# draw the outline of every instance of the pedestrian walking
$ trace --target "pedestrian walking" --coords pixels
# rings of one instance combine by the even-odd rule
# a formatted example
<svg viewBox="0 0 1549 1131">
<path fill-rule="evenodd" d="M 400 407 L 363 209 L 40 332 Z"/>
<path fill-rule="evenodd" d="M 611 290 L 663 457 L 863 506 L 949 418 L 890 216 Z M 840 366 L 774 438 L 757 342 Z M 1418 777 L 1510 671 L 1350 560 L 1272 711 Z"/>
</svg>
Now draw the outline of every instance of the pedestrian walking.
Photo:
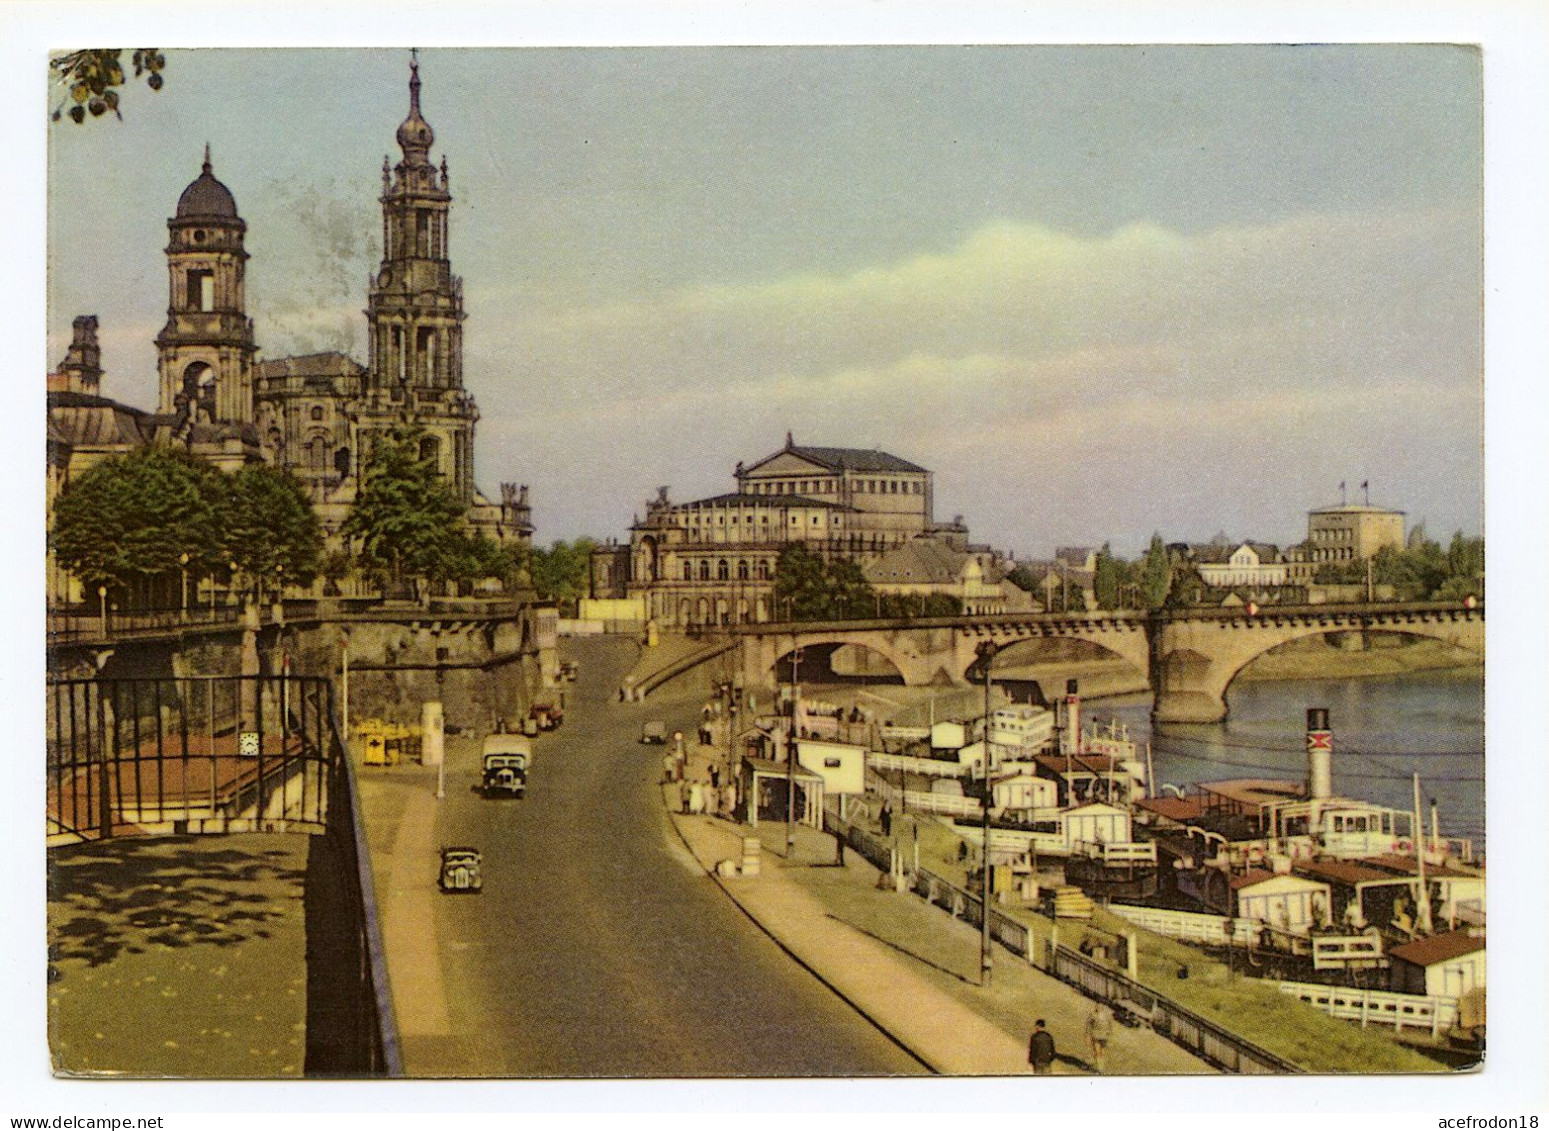
<svg viewBox="0 0 1549 1131">
<path fill-rule="evenodd" d="M 1087 1035 L 1092 1054 L 1093 1067 L 1098 1074 L 1103 1074 L 1107 1047 L 1111 1039 L 1114 1020 L 1112 1010 L 1104 1003 L 1097 1001 L 1087 1021 Z"/>
<path fill-rule="evenodd" d="M 720 790 L 713 782 L 704 786 L 703 811 L 712 817 L 718 815 L 720 802 L 719 797 Z"/>
<path fill-rule="evenodd" d="M 691 797 L 691 791 L 690 784 L 686 781 L 681 781 L 679 788 L 681 807 L 681 811 L 684 815 L 690 813 Z"/>
<path fill-rule="evenodd" d="M 704 786 L 696 780 L 689 783 L 689 812 L 694 815 L 701 815 L 704 810 Z"/>
<path fill-rule="evenodd" d="M 1056 1056 L 1055 1044 L 1052 1035 L 1047 1031 L 1045 1019 L 1038 1019 L 1031 1035 L 1029 1049 L 1029 1062 L 1032 1066 L 1034 1074 L 1041 1075 L 1051 1074 L 1052 1064 Z"/>
</svg>

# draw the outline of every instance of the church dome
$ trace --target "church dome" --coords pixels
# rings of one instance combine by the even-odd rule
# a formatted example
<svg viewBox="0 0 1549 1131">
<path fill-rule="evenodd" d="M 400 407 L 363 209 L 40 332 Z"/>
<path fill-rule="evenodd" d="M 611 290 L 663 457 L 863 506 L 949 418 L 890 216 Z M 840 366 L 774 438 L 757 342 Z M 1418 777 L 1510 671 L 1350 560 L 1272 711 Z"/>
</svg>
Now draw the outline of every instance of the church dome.
<svg viewBox="0 0 1549 1131">
<path fill-rule="evenodd" d="M 398 144 L 407 156 L 424 156 L 434 144 L 435 136 L 431 127 L 421 114 L 420 105 L 420 91 L 421 83 L 418 75 L 417 58 L 411 61 L 410 93 L 411 99 L 409 115 L 399 127 L 396 136 Z"/>
<path fill-rule="evenodd" d="M 176 211 L 176 219 L 238 219 L 238 213 L 234 198 L 226 186 L 213 176 L 207 148 L 201 175 L 188 185 L 179 199 Z"/>
<path fill-rule="evenodd" d="M 417 108 L 400 126 L 397 132 L 397 142 L 403 150 L 428 150 L 434 145 L 434 133 L 430 125 L 420 115 Z"/>
</svg>

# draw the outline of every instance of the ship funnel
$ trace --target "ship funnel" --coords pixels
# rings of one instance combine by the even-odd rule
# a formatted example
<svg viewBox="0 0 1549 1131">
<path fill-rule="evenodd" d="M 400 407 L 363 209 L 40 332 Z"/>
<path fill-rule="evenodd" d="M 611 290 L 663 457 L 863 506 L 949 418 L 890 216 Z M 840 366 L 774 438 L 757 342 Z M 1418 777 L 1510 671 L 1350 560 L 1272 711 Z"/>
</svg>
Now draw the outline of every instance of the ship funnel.
<svg viewBox="0 0 1549 1131">
<path fill-rule="evenodd" d="M 1082 754 L 1082 741 L 1079 687 L 1077 679 L 1067 679 L 1064 703 L 1064 716 L 1061 734 L 1062 754 Z"/>
<path fill-rule="evenodd" d="M 1307 755 L 1307 784 L 1308 798 L 1316 800 L 1326 799 L 1332 796 L 1331 764 L 1333 749 L 1333 736 L 1329 724 L 1329 711 L 1324 708 L 1309 708 L 1306 713 L 1307 717 L 1306 745 Z"/>
</svg>

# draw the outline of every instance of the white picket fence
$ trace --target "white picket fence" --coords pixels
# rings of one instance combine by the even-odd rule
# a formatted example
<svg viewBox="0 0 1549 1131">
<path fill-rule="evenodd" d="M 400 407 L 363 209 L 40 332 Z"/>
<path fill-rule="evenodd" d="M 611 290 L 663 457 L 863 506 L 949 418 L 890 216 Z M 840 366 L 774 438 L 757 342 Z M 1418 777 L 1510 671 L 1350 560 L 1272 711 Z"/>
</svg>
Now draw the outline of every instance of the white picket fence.
<svg viewBox="0 0 1549 1131">
<path fill-rule="evenodd" d="M 956 762 L 903 755 L 897 755 L 872 751 L 867 754 L 867 767 L 878 770 L 897 770 L 929 776 L 938 776 L 961 777 L 968 774 L 970 768 Z"/>
<path fill-rule="evenodd" d="M 1358 1021 L 1363 1029 L 1370 1024 L 1392 1025 L 1398 1031 L 1406 1028 L 1428 1030 L 1433 1037 L 1451 1028 L 1457 1017 L 1457 999 L 1448 997 L 1415 995 L 1304 983 L 1282 982 L 1279 987 L 1281 992 L 1298 998 L 1336 1018 Z"/>
<path fill-rule="evenodd" d="M 1264 924 L 1252 919 L 1230 918 L 1209 914 L 1121 904 L 1110 904 L 1109 911 L 1135 925 L 1164 936 L 1212 945 L 1226 945 L 1228 941 L 1227 926 L 1231 927 L 1230 941 L 1234 944 L 1257 945 Z"/>
</svg>

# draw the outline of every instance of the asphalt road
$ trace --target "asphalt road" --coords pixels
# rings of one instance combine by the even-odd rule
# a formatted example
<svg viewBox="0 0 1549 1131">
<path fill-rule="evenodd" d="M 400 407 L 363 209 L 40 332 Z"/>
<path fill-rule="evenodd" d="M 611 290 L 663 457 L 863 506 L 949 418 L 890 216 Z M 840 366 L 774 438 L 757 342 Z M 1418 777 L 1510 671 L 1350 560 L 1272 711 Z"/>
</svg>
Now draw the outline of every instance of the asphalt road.
<svg viewBox="0 0 1549 1131">
<path fill-rule="evenodd" d="M 662 811 L 658 785 L 663 747 L 638 744 L 641 722 L 662 717 L 675 727 L 693 720 L 696 703 L 684 699 L 620 705 L 615 692 L 635 653 L 628 641 L 597 639 L 567 642 L 565 653 L 581 662 L 581 681 L 568 689 L 565 725 L 538 739 L 526 800 L 485 800 L 472 791 L 475 757 L 467 751 L 448 761 L 446 799 L 438 809 L 439 842 L 475 844 L 484 851 L 486 881 L 482 896 L 437 896 L 434 915 L 451 1033 L 438 1066 L 422 1060 L 415 1071 L 529 1077 L 853 1076 L 921 1073 L 921 1065 L 789 958 L 734 906 L 682 848 Z"/>
</svg>

